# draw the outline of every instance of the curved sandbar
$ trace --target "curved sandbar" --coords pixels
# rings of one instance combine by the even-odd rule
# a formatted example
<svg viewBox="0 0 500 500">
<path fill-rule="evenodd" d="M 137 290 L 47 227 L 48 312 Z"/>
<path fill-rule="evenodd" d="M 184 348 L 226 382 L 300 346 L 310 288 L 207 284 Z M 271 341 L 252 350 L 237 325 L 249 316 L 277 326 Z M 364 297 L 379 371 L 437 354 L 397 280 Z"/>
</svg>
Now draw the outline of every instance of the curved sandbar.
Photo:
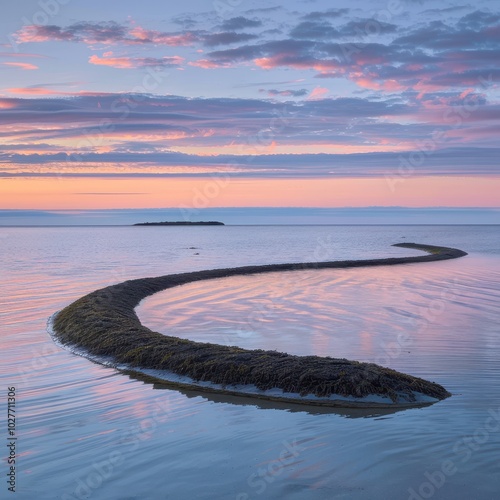
<svg viewBox="0 0 500 500">
<path fill-rule="evenodd" d="M 93 359 L 105 357 L 112 360 L 113 364 L 144 372 L 154 377 L 156 369 L 172 376 L 168 380 L 180 386 L 201 390 L 320 405 L 352 407 L 358 406 L 377 407 L 413 406 L 437 401 L 451 396 L 441 385 L 373 364 L 327 357 L 291 355 L 274 351 L 250 350 L 229 346 L 197 342 L 164 335 L 151 330 L 141 324 L 134 310 L 141 300 L 163 290 L 195 281 L 239 275 L 295 270 L 390 265 L 435 261 L 456 258 L 468 254 L 458 249 L 410 243 L 393 245 L 430 252 L 424 255 L 369 260 L 279 264 L 208 270 L 131 280 L 92 292 L 69 305 L 55 316 L 52 324 L 54 337 L 64 345 L 82 349 Z"/>
</svg>

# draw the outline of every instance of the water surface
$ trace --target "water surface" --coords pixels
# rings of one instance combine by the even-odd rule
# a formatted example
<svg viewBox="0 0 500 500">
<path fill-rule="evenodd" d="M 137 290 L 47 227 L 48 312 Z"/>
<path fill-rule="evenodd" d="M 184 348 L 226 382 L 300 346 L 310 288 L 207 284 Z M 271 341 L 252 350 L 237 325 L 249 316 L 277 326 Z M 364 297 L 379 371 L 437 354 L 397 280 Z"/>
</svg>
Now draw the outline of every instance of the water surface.
<svg viewBox="0 0 500 500">
<path fill-rule="evenodd" d="M 12 228 L 0 230 L 3 271 L 0 286 L 2 331 L 1 376 L 4 388 L 16 385 L 18 397 L 18 498 L 167 499 L 258 498 L 327 499 L 408 499 L 414 490 L 420 497 L 496 499 L 499 486 L 500 412 L 499 374 L 500 350 L 500 240 L 497 226 L 409 226 L 231 227 L 176 228 Z M 395 412 L 329 411 L 178 391 L 145 382 L 76 356 L 54 345 L 44 329 L 49 315 L 87 292 L 128 279 L 201 269 L 266 263 L 368 258 L 417 254 L 413 251 L 389 246 L 402 240 L 456 247 L 469 252 L 469 256 L 458 260 L 384 268 L 317 270 L 229 278 L 190 284 L 149 297 L 137 310 L 144 324 L 156 330 L 195 340 L 279 350 L 297 354 L 317 354 L 376 362 L 442 383 L 454 396 L 430 407 Z"/>
</svg>

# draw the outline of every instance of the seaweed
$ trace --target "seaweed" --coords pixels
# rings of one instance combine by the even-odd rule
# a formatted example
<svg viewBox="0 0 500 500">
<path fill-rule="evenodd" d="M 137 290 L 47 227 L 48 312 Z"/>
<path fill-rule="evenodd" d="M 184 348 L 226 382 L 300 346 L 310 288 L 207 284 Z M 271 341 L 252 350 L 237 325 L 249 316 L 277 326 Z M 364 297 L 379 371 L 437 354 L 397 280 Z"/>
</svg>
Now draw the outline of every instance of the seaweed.
<svg viewBox="0 0 500 500">
<path fill-rule="evenodd" d="M 418 256 L 350 261 L 317 262 L 301 264 L 281 264 L 208 270 L 132 280 L 97 290 L 79 299 L 59 312 L 54 319 L 54 335 L 63 344 L 83 348 L 91 355 L 111 357 L 116 363 L 146 369 L 167 370 L 192 379 L 224 386 L 253 385 L 262 390 L 277 388 L 289 393 L 298 393 L 302 396 L 311 394 L 323 399 L 335 395 L 358 398 L 370 395 L 385 396 L 396 402 L 402 399 L 409 403 L 416 402 L 415 391 L 439 400 L 451 396 L 441 385 L 374 364 L 328 357 L 310 356 L 299 356 L 268 350 L 249 350 L 237 347 L 190 341 L 154 332 L 141 324 L 134 310 L 141 300 L 157 292 L 194 281 L 269 272 L 404 264 L 457 258 L 468 254 L 458 249 L 411 243 L 402 243 L 394 246 L 425 250 L 428 254 Z"/>
</svg>

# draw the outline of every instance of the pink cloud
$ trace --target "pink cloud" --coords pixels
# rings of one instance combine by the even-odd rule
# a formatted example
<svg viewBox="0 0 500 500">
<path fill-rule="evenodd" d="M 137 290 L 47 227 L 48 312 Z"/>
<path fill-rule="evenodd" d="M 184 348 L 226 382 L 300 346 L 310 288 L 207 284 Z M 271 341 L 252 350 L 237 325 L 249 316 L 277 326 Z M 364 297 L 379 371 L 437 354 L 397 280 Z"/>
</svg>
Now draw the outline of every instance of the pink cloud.
<svg viewBox="0 0 500 500">
<path fill-rule="evenodd" d="M 16 104 L 10 100 L 8 99 L 4 99 L 0 98 L 0 109 L 14 109 L 16 108 Z"/>
<path fill-rule="evenodd" d="M 474 89 L 473 88 L 469 88 L 469 89 L 464 90 L 459 96 L 460 99 L 464 99 L 466 97 L 470 94 L 474 93 Z"/>
<path fill-rule="evenodd" d="M 60 92 L 40 87 L 33 87 L 29 88 L 10 88 L 6 89 L 8 93 L 19 95 L 55 95 L 64 94 L 64 92 Z"/>
<path fill-rule="evenodd" d="M 307 100 L 315 100 L 324 98 L 329 92 L 329 89 L 317 86 L 317 87 L 313 89 L 309 96 L 308 95 Z"/>
<path fill-rule="evenodd" d="M 49 57 L 41 54 L 30 53 L 12 52 L 0 52 L 0 57 L 14 58 L 18 59 L 19 58 L 41 58 L 45 59 Z"/>
<path fill-rule="evenodd" d="M 18 43 L 39 43 L 48 41 L 53 38 L 47 33 L 40 30 L 38 26 L 32 25 L 30 26 L 24 26 L 16 35 L 16 39 Z"/>
<path fill-rule="evenodd" d="M 344 74 L 345 70 L 337 61 L 323 61 L 312 59 L 301 60 L 288 54 L 278 54 L 271 57 L 266 57 L 254 59 L 254 63 L 259 67 L 263 69 L 273 69 L 279 67 L 288 67 L 301 70 L 306 69 L 313 69 L 322 73 L 329 72 L 334 70 Z"/>
<path fill-rule="evenodd" d="M 277 64 L 275 60 L 277 58 L 271 58 L 266 57 L 262 58 L 259 58 L 254 60 L 255 64 L 260 67 L 264 69 L 271 69 L 277 66 Z"/>
<path fill-rule="evenodd" d="M 4 62 L 3 65 L 15 67 L 25 70 L 35 70 L 39 69 L 39 67 L 35 65 L 29 63 L 15 62 Z"/>
<path fill-rule="evenodd" d="M 123 57 L 110 57 L 107 52 L 102 59 L 96 55 L 92 55 L 89 59 L 89 63 L 97 65 L 109 66 L 115 68 L 133 68 L 135 67 L 132 62 L 131 58 Z"/>
<path fill-rule="evenodd" d="M 136 45 L 148 44 L 174 46 L 184 46 L 191 45 L 199 39 L 193 32 L 179 32 L 169 33 L 146 29 L 139 26 L 131 27 L 113 22 L 107 23 L 77 23 L 64 28 L 59 26 L 52 25 L 48 26 L 34 25 L 25 26 L 14 35 L 18 43 L 38 43 L 52 41 L 83 42 L 87 44 L 103 44 L 108 45 L 113 44 Z"/>
<path fill-rule="evenodd" d="M 198 38 L 191 32 L 173 34 L 171 33 L 163 33 L 158 31 L 145 29 L 138 26 L 130 30 L 129 33 L 138 41 L 144 43 L 150 43 L 159 45 L 178 46 L 183 46 L 192 45 Z"/>
<path fill-rule="evenodd" d="M 373 78 L 366 76 L 362 77 L 353 77 L 352 79 L 358 86 L 372 90 L 380 90 L 392 92 L 408 90 L 408 86 L 400 84 L 400 83 L 393 79 L 380 82 L 377 81 Z"/>
<path fill-rule="evenodd" d="M 205 69 L 224 68 L 231 67 L 231 63 L 225 63 L 212 61 L 207 59 L 203 59 L 187 63 L 191 66 L 198 67 Z"/>
<path fill-rule="evenodd" d="M 53 90 L 43 87 L 17 87 L 15 88 L 9 88 L 5 89 L 8 93 L 19 95 L 53 95 L 76 96 L 106 96 L 110 94 L 101 92 L 89 92 L 85 91 L 71 92 Z"/>
<path fill-rule="evenodd" d="M 106 66 L 121 69 L 127 69 L 147 67 L 158 67 L 179 66 L 184 60 L 183 58 L 178 56 L 158 58 L 151 58 L 113 57 L 113 52 L 105 52 L 102 57 L 93 54 L 89 59 L 90 64 Z"/>
</svg>

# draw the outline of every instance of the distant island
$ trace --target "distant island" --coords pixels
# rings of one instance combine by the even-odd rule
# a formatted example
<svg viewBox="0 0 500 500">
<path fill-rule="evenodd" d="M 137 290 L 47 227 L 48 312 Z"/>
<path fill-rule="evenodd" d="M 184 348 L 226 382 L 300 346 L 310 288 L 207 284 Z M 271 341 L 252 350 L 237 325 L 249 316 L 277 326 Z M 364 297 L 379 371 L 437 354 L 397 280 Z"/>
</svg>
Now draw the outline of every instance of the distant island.
<svg viewBox="0 0 500 500">
<path fill-rule="evenodd" d="M 133 226 L 183 226 L 204 225 L 202 226 L 209 225 L 224 225 L 224 223 L 217 221 L 200 221 L 196 222 L 184 221 L 166 221 L 162 222 L 151 222 L 137 223 Z"/>
</svg>

